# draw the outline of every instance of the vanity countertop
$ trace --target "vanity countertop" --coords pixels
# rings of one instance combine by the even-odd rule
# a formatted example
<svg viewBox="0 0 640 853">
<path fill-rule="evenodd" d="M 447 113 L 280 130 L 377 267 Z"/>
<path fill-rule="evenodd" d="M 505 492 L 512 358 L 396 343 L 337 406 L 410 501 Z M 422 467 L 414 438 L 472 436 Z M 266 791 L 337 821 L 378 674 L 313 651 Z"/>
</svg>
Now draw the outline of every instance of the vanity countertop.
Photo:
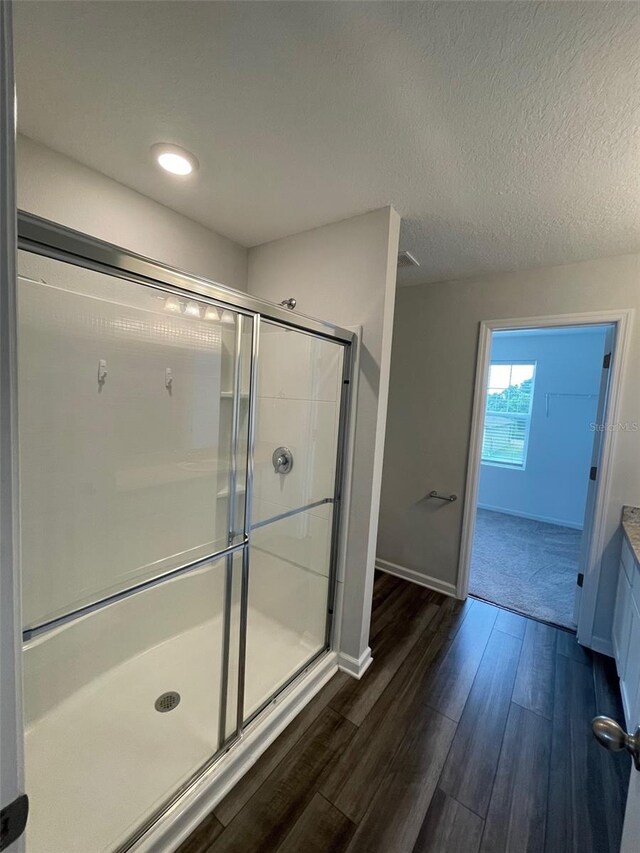
<svg viewBox="0 0 640 853">
<path fill-rule="evenodd" d="M 622 528 L 636 560 L 640 563 L 640 507 L 624 506 L 622 514 Z"/>
</svg>

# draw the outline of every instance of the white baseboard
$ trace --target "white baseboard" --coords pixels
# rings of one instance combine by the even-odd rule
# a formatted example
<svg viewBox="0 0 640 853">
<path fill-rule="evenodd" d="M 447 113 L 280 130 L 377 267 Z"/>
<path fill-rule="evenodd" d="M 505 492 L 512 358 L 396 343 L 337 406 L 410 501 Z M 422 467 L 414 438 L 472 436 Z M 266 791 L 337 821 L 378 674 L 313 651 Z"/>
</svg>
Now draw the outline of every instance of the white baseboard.
<svg viewBox="0 0 640 853">
<path fill-rule="evenodd" d="M 613 646 L 611 640 L 596 636 L 592 636 L 590 646 L 592 650 L 613 658 L 615 656 Z"/>
<path fill-rule="evenodd" d="M 376 557 L 375 567 L 381 571 L 388 573 L 449 596 L 456 597 L 456 587 L 455 585 L 388 561 Z"/>
<path fill-rule="evenodd" d="M 135 853 L 157 853 L 161 851 L 174 851 L 247 772 L 271 744 L 329 680 L 337 671 L 337 653 L 331 652 L 320 660 L 298 681 L 288 690 L 284 691 L 244 732 L 241 739 L 170 809 L 140 841 L 131 848 Z"/>
<path fill-rule="evenodd" d="M 343 652 L 338 653 L 338 668 L 355 678 L 360 680 L 373 661 L 371 648 L 367 647 L 358 660 L 357 659 Z"/>
<path fill-rule="evenodd" d="M 523 512 L 486 504 L 482 503 L 478 503 L 476 508 L 508 515 L 542 522 L 558 526 L 566 527 L 579 530 L 583 529 L 582 523 L 577 523 L 540 515 Z"/>
</svg>

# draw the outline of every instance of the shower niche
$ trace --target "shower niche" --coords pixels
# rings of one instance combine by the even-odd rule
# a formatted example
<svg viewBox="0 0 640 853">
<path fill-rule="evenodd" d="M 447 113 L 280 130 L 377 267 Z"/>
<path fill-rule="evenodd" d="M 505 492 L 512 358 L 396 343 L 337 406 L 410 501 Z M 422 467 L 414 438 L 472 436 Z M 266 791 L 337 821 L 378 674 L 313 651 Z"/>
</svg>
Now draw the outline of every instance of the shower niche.
<svg viewBox="0 0 640 853">
<path fill-rule="evenodd" d="M 244 728 L 330 648 L 339 522 L 339 504 L 352 334 L 183 274 L 29 216 L 21 215 L 18 293 L 21 549 L 24 644 L 25 774 L 31 808 L 27 831 L 27 853 L 91 853 L 132 850 L 165 811 L 237 742 Z M 290 457 L 274 466 L 273 457 L 285 447 Z"/>
</svg>

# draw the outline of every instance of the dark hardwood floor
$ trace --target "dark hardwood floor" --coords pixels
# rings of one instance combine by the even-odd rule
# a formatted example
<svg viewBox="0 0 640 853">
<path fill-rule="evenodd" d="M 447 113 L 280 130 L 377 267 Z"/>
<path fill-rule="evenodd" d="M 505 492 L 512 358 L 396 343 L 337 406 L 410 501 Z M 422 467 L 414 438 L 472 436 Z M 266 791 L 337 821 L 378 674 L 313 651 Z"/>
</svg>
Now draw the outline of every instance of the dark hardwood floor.
<svg viewBox="0 0 640 853">
<path fill-rule="evenodd" d="M 623 719 L 613 661 L 582 649 L 571 634 L 479 601 L 459 602 L 383 574 L 375 582 L 371 635 L 374 663 L 360 682 L 337 673 L 180 848 L 180 853 L 467 853 L 618 853 L 631 757 L 603 751 L 590 733 L 590 721 L 597 712 Z"/>
</svg>

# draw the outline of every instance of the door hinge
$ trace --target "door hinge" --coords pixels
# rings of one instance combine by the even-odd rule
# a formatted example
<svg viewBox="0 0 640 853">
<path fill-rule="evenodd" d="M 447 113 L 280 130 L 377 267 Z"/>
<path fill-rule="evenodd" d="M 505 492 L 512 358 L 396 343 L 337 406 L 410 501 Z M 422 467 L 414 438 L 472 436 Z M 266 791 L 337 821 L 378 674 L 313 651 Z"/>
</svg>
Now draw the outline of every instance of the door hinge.
<svg viewBox="0 0 640 853">
<path fill-rule="evenodd" d="M 610 367 L 611 359 L 611 352 L 608 353 L 604 355 L 603 364 L 603 369 L 607 369 Z"/>
<path fill-rule="evenodd" d="M 590 469 L 590 479 L 591 481 L 595 481 L 597 477 L 597 466 L 592 466 Z"/>
<path fill-rule="evenodd" d="M 582 588 L 583 587 L 584 579 L 584 574 L 580 572 L 577 576 L 577 583 L 578 587 Z"/>
<path fill-rule="evenodd" d="M 26 826 L 29 806 L 27 794 L 22 794 L 11 803 L 0 810 L 0 851 L 4 850 L 22 835 Z"/>
</svg>

